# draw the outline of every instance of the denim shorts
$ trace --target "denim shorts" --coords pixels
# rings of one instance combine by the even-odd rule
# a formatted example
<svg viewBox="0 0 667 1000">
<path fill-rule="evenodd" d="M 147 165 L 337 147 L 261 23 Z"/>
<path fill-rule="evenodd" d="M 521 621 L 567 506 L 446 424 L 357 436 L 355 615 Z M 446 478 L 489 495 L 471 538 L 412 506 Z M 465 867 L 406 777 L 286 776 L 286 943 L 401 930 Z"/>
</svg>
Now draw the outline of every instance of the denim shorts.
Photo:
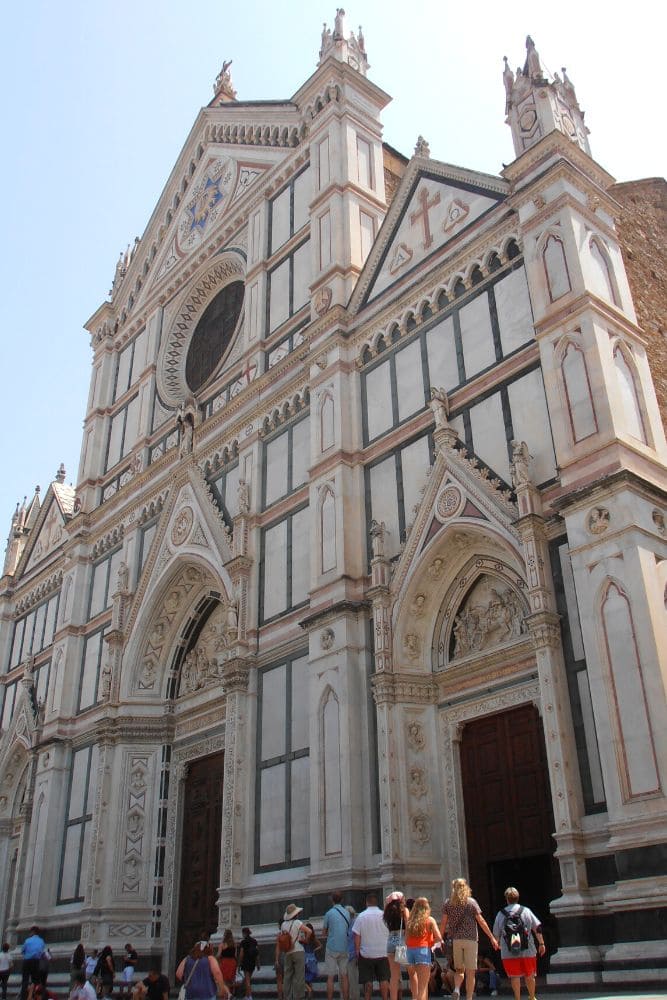
<svg viewBox="0 0 667 1000">
<path fill-rule="evenodd" d="M 424 965 L 431 966 L 432 962 L 432 957 L 431 950 L 428 946 L 410 947 L 408 945 L 407 952 L 408 966 Z"/>
<path fill-rule="evenodd" d="M 393 957 L 397 945 L 404 943 L 404 936 L 402 931 L 398 930 L 399 931 L 390 931 L 388 936 L 386 949 L 387 955 Z"/>
</svg>

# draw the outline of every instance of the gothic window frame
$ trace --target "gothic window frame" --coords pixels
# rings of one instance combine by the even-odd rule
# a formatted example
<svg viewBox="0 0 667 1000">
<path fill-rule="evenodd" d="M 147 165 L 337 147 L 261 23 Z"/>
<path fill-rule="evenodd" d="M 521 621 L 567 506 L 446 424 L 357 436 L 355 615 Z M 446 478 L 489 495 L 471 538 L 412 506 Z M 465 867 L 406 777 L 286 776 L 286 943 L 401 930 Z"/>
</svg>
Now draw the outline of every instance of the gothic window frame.
<svg viewBox="0 0 667 1000">
<path fill-rule="evenodd" d="M 294 485 L 294 428 L 303 423 L 307 423 L 310 432 L 310 408 L 308 407 L 303 411 L 299 412 L 298 416 L 291 420 L 286 425 L 282 425 L 263 439 L 262 446 L 261 469 L 261 507 L 262 511 L 270 510 L 274 505 L 283 501 L 295 492 L 308 485 L 309 479 L 308 472 L 306 468 L 306 478 L 301 482 Z M 268 466 L 267 449 L 283 435 L 287 435 L 287 487 L 285 492 L 275 497 L 267 504 Z"/>
<path fill-rule="evenodd" d="M 129 454 L 141 436 L 140 418 L 141 414 L 140 393 L 136 392 L 112 413 L 109 417 L 104 464 L 104 472 L 106 473 L 117 467 Z M 135 402 L 138 408 L 137 417 L 137 437 L 126 447 L 127 423 L 128 411 Z M 110 463 L 110 453 L 114 428 L 114 421 L 122 416 L 122 428 L 118 450 L 118 457 Z"/>
<path fill-rule="evenodd" d="M 139 533 L 138 560 L 138 577 L 140 577 L 143 571 L 157 533 L 157 528 L 159 519 L 159 515 L 156 516 L 146 521 L 141 525 Z M 149 531 L 154 532 L 147 545 L 146 540 Z"/>
<path fill-rule="evenodd" d="M 408 336 L 401 336 L 394 342 L 387 343 L 386 339 L 378 337 L 377 356 L 363 364 L 360 376 L 362 429 L 363 446 L 368 447 L 412 420 L 428 408 L 430 397 L 430 387 L 434 384 L 429 367 L 427 338 L 430 331 L 448 319 L 452 318 L 458 382 L 449 388 L 449 392 L 459 391 L 476 380 L 483 377 L 501 363 L 525 350 L 535 343 L 534 336 L 507 353 L 503 353 L 502 338 L 495 296 L 495 286 L 515 271 L 526 267 L 523 257 L 515 258 L 511 266 L 493 272 L 476 287 L 477 294 L 468 296 L 463 300 L 456 300 L 432 315 Z M 486 296 L 488 301 L 491 333 L 495 358 L 490 364 L 468 376 L 465 367 L 464 348 L 460 317 L 460 311 L 482 296 Z M 424 406 L 403 419 L 399 418 L 395 355 L 418 340 L 420 344 L 422 374 L 424 386 Z M 389 363 L 392 421 L 387 427 L 370 438 L 369 432 L 367 377 L 384 363 Z"/>
<path fill-rule="evenodd" d="M 95 708 L 100 703 L 100 682 L 102 662 L 106 650 L 105 641 L 105 636 L 109 629 L 108 622 L 91 631 L 84 636 L 81 651 L 75 714 L 78 716 Z M 86 664 L 88 644 L 94 640 L 99 636 L 99 645 L 95 675 L 93 700 L 82 708 L 81 701 Z"/>
<path fill-rule="evenodd" d="M 585 347 L 581 339 L 581 330 L 570 332 L 563 336 L 556 346 L 555 356 L 567 408 L 571 439 L 574 446 L 590 438 L 599 432 L 598 417 L 587 364 Z M 564 368 L 566 357 L 571 349 L 580 354 L 593 418 L 594 428 L 590 433 L 581 437 L 577 437 L 573 414 L 572 400 Z"/>
<path fill-rule="evenodd" d="M 310 508 L 307 501 L 296 506 L 286 514 L 261 527 L 260 538 L 260 560 L 258 614 L 259 625 L 263 626 L 289 614 L 298 608 L 307 606 L 309 602 L 308 594 L 302 601 L 293 602 L 293 562 L 294 558 L 293 547 L 293 521 L 295 516 Z M 279 526 L 282 522 L 287 522 L 286 537 L 285 573 L 286 581 L 286 605 L 284 609 L 265 617 L 264 610 L 264 599 L 266 576 L 266 562 L 265 557 L 266 535 L 268 531 Z"/>
<path fill-rule="evenodd" d="M 613 305 L 620 309 L 621 303 L 618 285 L 616 279 L 615 272 L 608 247 L 602 238 L 597 234 L 592 234 L 589 239 L 588 244 L 588 249 L 594 264 L 603 264 L 606 274 L 606 280 L 608 287 L 608 293 L 607 300 Z M 595 247 L 600 256 L 600 261 L 596 261 L 593 252 Z"/>
<path fill-rule="evenodd" d="M 256 743 L 256 766 L 255 809 L 254 870 L 255 874 L 306 866 L 310 863 L 310 856 L 299 858 L 292 858 L 292 825 L 291 821 L 292 805 L 292 786 L 289 777 L 293 761 L 310 757 L 311 753 L 310 745 L 292 750 L 292 668 L 295 661 L 308 657 L 308 647 L 286 657 L 269 663 L 257 669 L 258 681 Z M 284 861 L 261 865 L 260 860 L 261 792 L 261 772 L 281 764 L 285 764 L 285 832 Z M 262 760 L 262 722 L 265 709 L 264 690 L 265 678 L 268 673 L 284 666 L 286 670 L 285 697 L 285 731 L 284 753 Z"/>
<path fill-rule="evenodd" d="M 298 252 L 310 246 L 311 236 L 309 232 L 295 245 L 290 247 L 289 251 L 275 261 L 267 271 L 266 288 L 265 319 L 265 340 L 270 338 L 309 306 L 309 298 L 295 308 L 294 301 L 294 287 L 295 257 Z M 273 275 L 286 263 L 288 268 L 287 314 L 284 318 L 272 325 L 271 316 L 271 299 Z"/>
<path fill-rule="evenodd" d="M 0 733 L 5 733 L 11 724 L 13 718 L 16 705 L 16 698 L 18 691 L 19 679 L 3 684 L 3 696 L 2 709 L 0 713 Z M 7 708 L 11 697 L 11 707 L 8 713 Z"/>
<path fill-rule="evenodd" d="M 88 599 L 86 605 L 86 622 L 89 622 L 108 612 L 112 604 L 112 591 L 113 583 L 111 579 L 111 570 L 114 559 L 119 553 L 122 555 L 123 546 L 120 544 L 104 554 L 103 556 L 91 563 L 91 567 L 90 578 L 88 588 Z M 105 563 L 107 563 L 106 571 L 106 575 L 103 587 L 104 597 L 102 607 L 93 614 L 92 607 L 95 579 L 96 571 Z"/>
<path fill-rule="evenodd" d="M 138 380 L 146 366 L 144 356 L 144 364 L 140 372 L 136 369 L 137 355 L 136 349 L 140 338 L 148 336 L 147 335 L 145 326 L 140 332 L 124 345 L 119 350 L 115 360 L 115 364 L 114 381 L 112 399 L 113 406 L 128 393 Z M 130 355 L 126 384 L 122 387 L 119 387 L 119 378 L 121 371 L 121 360 L 123 355 L 129 351 Z"/>
<path fill-rule="evenodd" d="M 28 655 L 37 655 L 52 645 L 57 627 L 60 604 L 60 587 L 14 621 L 14 626 L 12 634 L 12 642 L 9 647 L 7 664 L 5 672 L 9 672 L 24 661 Z M 40 609 L 46 605 L 41 630 L 41 635 L 38 649 L 35 645 L 35 633 Z M 48 605 L 53 601 L 55 602 L 50 640 L 46 642 L 46 628 L 49 615 Z M 28 648 L 25 644 L 26 634 L 25 624 L 31 618 L 30 641 Z M 20 642 L 15 653 L 16 633 L 22 623 L 23 629 Z"/>
<path fill-rule="evenodd" d="M 286 184 L 269 199 L 268 204 L 267 247 L 267 258 L 275 257 L 295 236 L 309 225 L 311 219 L 307 216 L 305 222 L 295 229 L 295 190 L 298 180 L 305 175 L 310 168 L 310 162 L 308 162 L 292 176 Z M 274 207 L 278 200 L 289 189 L 289 211 L 288 234 L 284 240 L 277 246 L 273 248 L 274 218 Z"/>
<path fill-rule="evenodd" d="M 638 419 L 642 436 L 638 437 L 625 430 L 627 436 L 644 445 L 652 446 L 652 441 L 649 435 L 649 425 L 648 415 L 645 408 L 640 376 L 635 358 L 632 350 L 629 345 L 619 335 L 611 340 L 611 358 L 614 371 L 617 382 L 619 395 L 621 394 L 620 377 L 616 361 L 617 354 L 621 355 L 627 368 L 630 379 L 630 387 L 632 391 Z M 625 400 L 621 399 L 624 413 L 625 411 Z"/>
<path fill-rule="evenodd" d="M 398 511 L 398 527 L 401 544 L 405 537 L 408 522 L 405 509 L 405 491 L 402 464 L 401 452 L 405 449 L 419 440 L 426 439 L 427 442 L 431 469 L 435 461 L 435 449 L 432 430 L 417 432 L 406 438 L 392 448 L 375 457 L 364 465 L 364 496 L 366 516 L 366 526 L 367 560 L 370 573 L 370 564 L 372 549 L 371 524 L 373 519 L 371 481 L 371 470 L 376 466 L 393 457 L 395 462 L 395 476 Z M 400 558 L 398 554 L 391 558 L 392 562 Z"/>
<path fill-rule="evenodd" d="M 538 250 L 541 259 L 543 272 L 546 284 L 550 304 L 558 301 L 568 294 L 572 293 L 572 281 L 570 273 L 563 234 L 552 230 L 549 230 L 542 235 L 538 244 Z M 553 290 L 547 263 L 546 255 L 551 241 L 558 243 L 561 251 L 563 264 L 568 287 L 562 292 L 555 296 Z"/>
<path fill-rule="evenodd" d="M 85 897 L 85 880 L 88 873 L 83 871 L 83 865 L 87 825 L 92 824 L 95 794 L 94 783 L 94 752 L 97 746 L 94 742 L 84 746 L 73 748 L 70 761 L 67 797 L 61 849 L 56 905 L 60 906 L 83 901 Z M 68 831 L 80 825 L 78 862 L 75 880 L 77 890 L 73 896 L 63 897 L 62 893 Z M 70 817 L 69 813 L 71 808 L 76 754 L 87 752 L 85 788 L 83 796 L 83 812 L 75 817 Z M 88 843 L 88 864 L 90 864 L 91 842 Z"/>
</svg>

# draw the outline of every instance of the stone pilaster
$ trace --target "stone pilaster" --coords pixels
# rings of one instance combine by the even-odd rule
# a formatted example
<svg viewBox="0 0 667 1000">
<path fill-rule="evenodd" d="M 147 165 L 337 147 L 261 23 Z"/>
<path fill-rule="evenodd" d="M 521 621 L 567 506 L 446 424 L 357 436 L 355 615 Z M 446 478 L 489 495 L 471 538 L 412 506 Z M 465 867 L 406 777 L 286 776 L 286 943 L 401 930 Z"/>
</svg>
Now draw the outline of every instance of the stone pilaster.
<svg viewBox="0 0 667 1000">
<path fill-rule="evenodd" d="M 245 795 L 248 784 L 246 742 L 246 734 L 250 664 L 248 660 L 237 656 L 226 661 L 223 668 L 222 680 L 226 696 L 225 744 L 220 881 L 218 892 L 218 932 L 221 936 L 227 926 L 240 931 L 241 915 L 241 887 L 243 875 L 243 862 L 248 834 Z"/>
</svg>

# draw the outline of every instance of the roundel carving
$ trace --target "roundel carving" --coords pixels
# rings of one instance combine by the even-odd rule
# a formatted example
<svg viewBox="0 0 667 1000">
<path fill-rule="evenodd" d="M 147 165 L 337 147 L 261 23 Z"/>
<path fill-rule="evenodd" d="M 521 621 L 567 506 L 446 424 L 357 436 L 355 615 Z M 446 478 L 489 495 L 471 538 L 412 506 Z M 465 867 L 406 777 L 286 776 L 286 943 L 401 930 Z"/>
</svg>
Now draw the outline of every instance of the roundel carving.
<svg viewBox="0 0 667 1000">
<path fill-rule="evenodd" d="M 217 259 L 194 284 L 181 301 L 168 329 L 159 357 L 157 375 L 160 397 L 166 405 L 177 406 L 189 395 L 195 393 L 211 376 L 219 366 L 232 343 L 242 310 L 243 302 L 245 266 L 242 257 L 232 251 Z"/>
<path fill-rule="evenodd" d="M 444 521 L 456 515 L 460 508 L 462 499 L 459 489 L 453 486 L 448 486 L 439 495 L 436 502 L 436 514 L 439 520 Z"/>
<path fill-rule="evenodd" d="M 194 515 L 191 506 L 184 506 L 177 515 L 172 527 L 171 536 L 172 543 L 176 546 L 182 545 L 187 539 L 192 529 L 194 521 Z"/>
</svg>

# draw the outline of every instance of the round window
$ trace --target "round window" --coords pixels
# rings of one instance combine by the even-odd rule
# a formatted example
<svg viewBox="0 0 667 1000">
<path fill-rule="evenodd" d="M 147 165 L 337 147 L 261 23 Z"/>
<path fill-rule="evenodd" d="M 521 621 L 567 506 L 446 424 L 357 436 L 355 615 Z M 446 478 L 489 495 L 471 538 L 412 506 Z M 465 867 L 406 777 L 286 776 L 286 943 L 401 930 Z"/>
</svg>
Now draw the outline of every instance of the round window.
<svg viewBox="0 0 667 1000">
<path fill-rule="evenodd" d="M 209 304 L 203 313 L 192 336 L 187 354 L 185 374 L 187 385 L 194 394 L 214 375 L 227 352 L 242 309 L 244 294 L 244 281 L 234 281 L 224 287 Z"/>
</svg>

